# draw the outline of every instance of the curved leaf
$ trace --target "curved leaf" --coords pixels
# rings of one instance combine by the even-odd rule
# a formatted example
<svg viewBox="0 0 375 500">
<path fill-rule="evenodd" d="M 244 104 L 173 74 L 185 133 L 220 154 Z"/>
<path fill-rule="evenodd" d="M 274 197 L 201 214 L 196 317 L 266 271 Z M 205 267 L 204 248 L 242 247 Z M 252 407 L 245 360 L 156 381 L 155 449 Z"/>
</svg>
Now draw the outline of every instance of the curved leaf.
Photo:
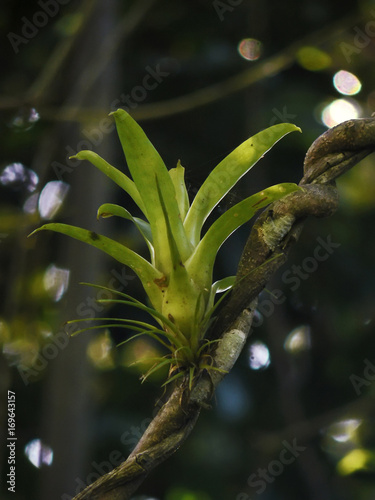
<svg viewBox="0 0 375 500">
<path fill-rule="evenodd" d="M 296 184 L 290 183 L 285 183 L 272 186 L 245 199 L 229 209 L 212 224 L 203 238 L 199 243 L 186 265 L 188 271 L 191 277 L 198 283 L 204 286 L 211 283 L 213 266 L 218 251 L 220 247 L 229 236 L 239 227 L 251 219 L 258 210 L 294 191 L 301 189 Z"/>
<path fill-rule="evenodd" d="M 35 234 L 40 231 L 45 230 L 49 230 L 67 235 L 78 240 L 88 244 L 106 253 L 122 264 L 128 265 L 137 275 L 141 281 L 144 288 L 153 305 L 156 309 L 161 308 L 162 296 L 161 290 L 157 285 L 158 281 L 163 279 L 163 275 L 146 260 L 125 246 L 107 237 L 85 229 L 61 223 L 50 223 L 42 226 L 31 233 L 30 236 Z"/>
<path fill-rule="evenodd" d="M 113 216 L 116 216 L 124 218 L 133 222 L 142 235 L 145 240 L 150 252 L 151 258 L 152 263 L 154 263 L 154 248 L 152 242 L 152 236 L 151 229 L 149 223 L 139 218 L 135 218 L 131 215 L 129 211 L 122 207 L 116 204 L 107 203 L 100 206 L 97 212 L 97 216 L 98 220 L 100 217 L 105 218 Z"/>
<path fill-rule="evenodd" d="M 211 291 L 204 317 L 201 324 L 202 331 L 206 331 L 210 324 L 213 320 L 213 314 L 220 304 L 230 292 L 236 281 L 236 276 L 230 276 L 218 281 L 213 284 L 211 288 Z M 223 293 L 219 300 L 215 303 L 215 297 L 216 293 Z"/>
<path fill-rule="evenodd" d="M 211 288 L 211 292 L 215 294 L 224 292 L 230 289 L 234 285 L 236 278 L 236 276 L 229 276 L 227 277 L 217 281 L 213 284 Z"/>
<path fill-rule="evenodd" d="M 146 209 L 139 192 L 134 182 L 122 172 L 107 162 L 97 154 L 89 150 L 84 150 L 71 157 L 80 160 L 87 160 L 113 181 L 126 192 L 130 195 L 133 200 L 145 215 L 147 216 Z"/>
<path fill-rule="evenodd" d="M 243 175 L 247 173 L 268 150 L 278 141 L 287 134 L 293 131 L 301 131 L 298 127 L 292 124 L 286 123 L 272 126 L 248 139 L 239 146 L 218 164 L 209 175 L 199 190 L 190 208 L 185 220 L 184 224 L 187 236 L 192 243 L 194 247 L 198 244 L 202 227 L 205 221 L 214 208 L 220 201 L 238 181 Z"/>
<path fill-rule="evenodd" d="M 175 345 L 179 342 L 179 346 L 187 345 L 188 341 L 175 325 L 166 317 L 157 310 L 149 307 L 141 303 L 137 303 L 137 304 L 132 301 L 127 301 L 119 299 L 99 299 L 98 302 L 103 303 L 120 303 L 134 307 L 146 312 L 158 321 L 169 328 L 173 333 L 165 331 L 164 335 L 169 338 L 170 335 Z"/>
<path fill-rule="evenodd" d="M 165 347 L 174 352 L 174 348 L 172 348 L 172 344 L 175 339 L 172 335 L 165 331 L 157 328 L 150 324 L 143 322 L 135 320 L 130 320 L 122 318 L 116 318 L 104 317 L 98 318 L 95 317 L 91 318 L 77 319 L 66 322 L 69 324 L 72 324 L 81 322 L 96 321 L 117 321 L 120 323 L 113 324 L 97 325 L 93 327 L 87 327 L 77 331 L 72 334 L 73 336 L 88 329 L 100 328 L 115 327 L 141 332 L 136 335 L 142 335 L 146 332 L 150 331 L 158 335 L 157 340 L 162 343 Z M 171 344 L 163 343 L 163 340 L 160 339 L 160 335 L 166 337 L 171 343 Z M 135 337 L 131 337 L 130 339 L 127 339 L 118 344 L 118 346 L 122 345 L 130 340 Z"/>
<path fill-rule="evenodd" d="M 118 133 L 130 172 L 146 208 L 147 216 L 151 227 L 157 268 L 165 272 L 170 272 L 173 266 L 173 259 L 169 251 L 169 243 L 167 223 L 168 219 L 172 236 L 182 260 L 185 261 L 191 253 L 192 249 L 184 230 L 176 198 L 176 192 L 171 178 L 159 154 L 151 143 L 142 129 L 129 114 L 121 108 L 111 114 L 115 119 Z M 165 205 L 167 216 L 163 208 L 162 201 Z"/>
</svg>

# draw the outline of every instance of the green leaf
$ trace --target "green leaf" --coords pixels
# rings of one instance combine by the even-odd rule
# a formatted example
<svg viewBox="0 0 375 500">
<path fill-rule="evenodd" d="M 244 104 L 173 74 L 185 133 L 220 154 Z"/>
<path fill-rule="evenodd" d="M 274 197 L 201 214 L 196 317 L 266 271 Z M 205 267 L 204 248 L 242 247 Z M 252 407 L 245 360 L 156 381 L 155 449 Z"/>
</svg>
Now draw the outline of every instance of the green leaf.
<svg viewBox="0 0 375 500">
<path fill-rule="evenodd" d="M 169 169 L 169 174 L 172 180 L 175 189 L 177 202 L 178 204 L 180 215 L 183 222 L 189 209 L 189 199 L 186 187 L 184 178 L 185 170 L 182 166 L 180 160 L 179 160 L 176 168 Z"/>
<path fill-rule="evenodd" d="M 220 293 L 224 292 L 230 289 L 234 285 L 236 278 L 236 276 L 231 276 L 224 278 L 215 282 L 211 287 L 211 291 L 213 294 Z"/>
<path fill-rule="evenodd" d="M 122 172 L 107 162 L 97 154 L 89 150 L 84 150 L 71 157 L 80 160 L 89 160 L 92 164 L 113 181 L 126 192 L 130 195 L 133 200 L 145 215 L 147 216 L 146 209 L 139 192 L 134 182 Z"/>
<path fill-rule="evenodd" d="M 152 263 L 154 263 L 154 248 L 152 242 L 152 236 L 151 229 L 149 223 L 139 218 L 133 217 L 125 208 L 115 204 L 107 203 L 100 206 L 97 213 L 98 220 L 100 217 L 105 218 L 113 216 L 116 216 L 124 218 L 133 222 L 142 235 L 145 240 L 150 252 L 151 258 Z"/>
<path fill-rule="evenodd" d="M 145 356 L 135 361 L 128 365 L 126 366 L 130 367 L 135 366 L 135 365 L 147 362 L 157 361 L 161 361 L 163 362 L 167 359 L 169 364 L 171 365 L 176 364 L 179 362 L 183 362 L 183 360 L 182 359 L 174 358 L 169 355 L 168 359 L 166 356 L 149 356 L 145 355 Z"/>
<path fill-rule="evenodd" d="M 143 335 L 150 331 L 156 337 L 153 337 L 165 346 L 168 349 L 174 352 L 176 348 L 173 344 L 174 342 L 174 337 L 166 332 L 150 324 L 136 320 L 126 319 L 127 318 L 94 317 L 92 318 L 81 318 L 68 321 L 67 324 L 74 324 L 82 322 L 97 321 L 116 321 L 119 323 L 111 324 L 101 324 L 94 326 L 84 328 L 75 332 L 70 336 L 74 336 L 89 329 L 97 329 L 113 327 L 127 329 L 132 331 L 141 332 L 119 343 L 118 347 L 139 335 Z M 165 337 L 170 343 L 169 345 L 161 339 L 160 336 Z"/>
<path fill-rule="evenodd" d="M 154 366 L 150 368 L 146 374 L 142 376 L 142 383 L 153 373 L 166 365 L 170 365 L 174 363 L 174 360 L 170 358 L 167 358 L 165 359 L 159 363 L 155 364 Z M 142 361 L 147 361 L 147 357 L 143 358 L 145 359 L 139 360 Z"/>
<path fill-rule="evenodd" d="M 49 230 L 67 235 L 78 240 L 88 244 L 106 253 L 122 264 L 128 265 L 137 275 L 141 281 L 144 288 L 153 305 L 156 309 L 161 308 L 162 298 L 162 292 L 157 284 L 164 276 L 147 261 L 135 252 L 123 245 L 107 237 L 85 229 L 61 223 L 50 223 L 44 225 L 32 232 L 30 236 L 42 230 Z"/>
<path fill-rule="evenodd" d="M 127 339 L 117 344 L 117 348 L 118 347 L 122 346 L 131 341 L 141 336 L 146 335 L 147 335 L 155 340 L 173 353 L 175 350 L 175 346 L 172 344 L 169 345 L 160 338 L 154 331 L 155 330 L 143 330 Z M 126 328 L 121 325 L 117 326 L 121 328 L 121 327 Z"/>
<path fill-rule="evenodd" d="M 176 192 L 171 178 L 159 154 L 149 140 L 142 129 L 129 114 L 120 109 L 112 113 L 115 119 L 118 133 L 130 172 L 145 205 L 152 232 L 155 251 L 156 267 L 165 273 L 169 273 L 173 266 L 169 246 L 167 222 L 161 202 L 162 198 L 165 205 L 171 232 L 181 258 L 185 261 L 191 253 L 192 249 L 190 244 L 186 237 L 176 198 Z M 161 192 L 160 198 L 158 184 Z"/>
<path fill-rule="evenodd" d="M 236 276 L 229 276 L 215 282 L 211 287 L 209 299 L 207 304 L 205 317 L 204 322 L 205 324 L 211 315 L 210 311 L 214 312 L 213 305 L 214 305 L 215 297 L 217 293 L 229 292 L 235 283 L 236 279 Z"/>
<path fill-rule="evenodd" d="M 200 237 L 202 227 L 205 221 L 214 208 L 220 201 L 238 181 L 243 175 L 247 173 L 268 150 L 278 141 L 287 134 L 293 131 L 300 131 L 299 128 L 292 124 L 285 123 L 275 125 L 259 133 L 245 141 L 217 165 L 207 178 L 196 195 L 187 215 L 184 224 L 187 236 L 192 243 L 194 247 L 199 243 Z"/>
<path fill-rule="evenodd" d="M 181 371 L 176 374 L 170 377 L 163 383 L 161 387 L 165 387 L 167 385 L 171 383 L 177 379 L 185 376 L 185 372 L 183 371 Z"/>
<path fill-rule="evenodd" d="M 224 242 L 234 231 L 253 217 L 258 210 L 294 191 L 301 189 L 296 184 L 290 183 L 285 183 L 272 186 L 247 198 L 229 209 L 212 224 L 203 238 L 199 243 L 186 265 L 186 267 L 190 275 L 196 282 L 202 286 L 208 286 L 212 280 L 212 272 L 214 263 L 218 250 Z"/>
<path fill-rule="evenodd" d="M 164 201 L 161 187 L 158 179 L 156 176 L 156 187 L 159 198 L 161 208 L 164 216 L 166 232 L 166 239 L 165 244 L 168 248 L 170 263 L 170 277 L 175 271 L 180 266 L 184 260 L 180 253 L 178 244 L 174 237 L 171 223 L 169 217 L 168 211 L 166 205 Z"/>
<path fill-rule="evenodd" d="M 144 311 L 151 315 L 155 319 L 169 328 L 173 332 L 172 334 L 165 331 L 164 335 L 169 339 L 171 339 L 171 344 L 173 338 L 173 343 L 180 346 L 187 345 L 188 341 L 184 336 L 172 322 L 166 317 L 157 310 L 149 307 L 139 302 L 129 301 L 118 299 L 99 299 L 98 302 L 103 303 L 120 303 L 134 307 Z"/>
</svg>

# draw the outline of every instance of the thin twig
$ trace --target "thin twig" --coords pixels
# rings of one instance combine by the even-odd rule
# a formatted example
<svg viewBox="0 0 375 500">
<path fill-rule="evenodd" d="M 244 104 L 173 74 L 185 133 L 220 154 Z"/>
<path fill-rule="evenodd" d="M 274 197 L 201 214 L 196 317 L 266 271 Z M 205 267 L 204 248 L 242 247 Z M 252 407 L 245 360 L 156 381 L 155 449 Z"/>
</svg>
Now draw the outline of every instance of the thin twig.
<svg viewBox="0 0 375 500">
<path fill-rule="evenodd" d="M 221 82 L 213 84 L 188 94 L 163 101 L 140 106 L 132 111 L 132 116 L 138 121 L 152 120 L 174 115 L 192 110 L 218 101 L 232 94 L 248 88 L 252 85 L 277 74 L 286 69 L 295 62 L 298 50 L 305 45 L 310 45 L 322 47 L 330 43 L 334 44 L 339 36 L 351 26 L 366 20 L 363 15 L 346 17 L 307 36 L 287 47 L 278 53 L 231 77 Z M 111 40 L 103 41 L 103 48 L 99 56 L 95 55 L 96 61 L 93 68 L 86 74 L 82 76 L 81 82 L 85 91 L 90 87 L 103 72 L 108 62 L 124 37 L 132 33 L 140 20 L 148 11 L 156 0 L 145 0 L 142 4 L 138 4 L 134 12 L 119 22 Z M 99 121 L 107 116 L 107 110 L 92 107 L 83 109 L 76 105 L 66 105 L 61 109 L 45 106 L 39 103 L 39 111 L 45 120 L 52 121 L 77 121 L 83 123 Z M 0 109 L 18 107 L 24 103 L 24 99 L 11 98 L 7 96 L 0 96 Z"/>
</svg>

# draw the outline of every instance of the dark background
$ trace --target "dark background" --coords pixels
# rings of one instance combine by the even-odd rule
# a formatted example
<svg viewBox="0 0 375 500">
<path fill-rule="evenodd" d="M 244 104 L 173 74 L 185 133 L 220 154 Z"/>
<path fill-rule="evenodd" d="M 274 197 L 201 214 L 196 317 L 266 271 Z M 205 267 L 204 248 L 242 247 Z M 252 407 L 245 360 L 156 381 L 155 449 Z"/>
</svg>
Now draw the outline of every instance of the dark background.
<svg viewBox="0 0 375 500">
<path fill-rule="evenodd" d="M 192 197 L 212 168 L 244 139 L 273 124 L 289 120 L 302 128 L 302 134 L 292 134 L 283 139 L 239 184 L 217 210 L 216 216 L 240 199 L 274 183 L 300 181 L 304 154 L 314 139 L 328 128 L 321 120 L 321 112 L 332 100 L 345 99 L 358 109 L 359 118 L 375 112 L 375 1 L 236 1 L 168 0 L 31 2 L 3 1 L 0 17 L 2 65 L 0 89 L 1 130 L 0 189 L 0 343 L 0 436 L 7 436 L 7 390 L 16 393 L 16 493 L 7 492 L 8 452 L 4 438 L 0 458 L 1 498 L 36 500 L 66 499 L 127 456 L 154 413 L 164 373 L 141 385 L 137 369 L 127 367 L 134 356 L 156 347 L 144 341 L 118 348 L 114 346 L 128 334 L 120 331 L 91 331 L 65 341 L 63 324 L 69 319 L 88 316 L 96 306 L 97 291 L 77 284 L 82 281 L 108 285 L 115 276 L 122 276 L 114 285 L 144 300 L 141 288 L 131 271 L 96 251 L 60 235 L 45 233 L 29 239 L 25 237 L 46 219 L 30 207 L 48 183 L 67 194 L 53 219 L 85 227 L 114 237 L 143 253 L 138 236 L 125 221 L 96 221 L 96 207 L 105 202 L 119 202 L 134 210 L 118 188 L 88 164 L 74 165 L 67 157 L 83 148 L 93 149 L 114 165 L 126 169 L 116 133 L 105 119 L 123 93 L 131 96 L 130 112 L 138 120 L 170 169 L 181 158 Z M 156 469 L 140 489 L 137 499 L 178 500 L 300 500 L 367 500 L 375 498 L 375 408 L 373 402 L 375 373 L 374 286 L 375 159 L 372 155 L 339 180 L 340 210 L 328 220 L 308 220 L 300 241 L 287 262 L 261 296 L 257 325 L 235 368 L 218 389 L 211 411 L 204 411 L 192 435 L 174 457 Z M 218 278 L 234 273 L 250 227 L 246 224 L 222 247 L 215 270 Z M 350 98 L 337 92 L 332 78 L 339 69 L 354 73 L 363 85 L 361 91 Z M 239 42 L 248 37 L 262 42 L 259 60 L 246 60 L 238 51 Z M 314 255 L 322 241 L 336 244 L 325 260 L 317 261 Z M 148 73 L 158 71 L 158 85 L 146 91 L 140 87 Z M 271 361 L 254 370 L 261 346 Z M 70 271 L 68 288 L 64 285 L 55 268 Z M 273 290 L 282 290 L 283 304 L 275 304 Z M 116 308 L 107 314 L 128 315 L 132 313 Z M 296 457 L 287 448 L 297 444 Z"/>
</svg>

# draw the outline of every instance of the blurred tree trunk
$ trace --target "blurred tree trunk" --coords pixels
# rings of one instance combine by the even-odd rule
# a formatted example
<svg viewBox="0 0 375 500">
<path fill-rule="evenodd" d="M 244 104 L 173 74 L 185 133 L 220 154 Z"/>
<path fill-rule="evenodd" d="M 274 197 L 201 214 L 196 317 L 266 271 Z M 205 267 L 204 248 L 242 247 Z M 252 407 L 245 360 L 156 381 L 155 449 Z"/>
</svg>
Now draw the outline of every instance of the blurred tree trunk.
<svg viewBox="0 0 375 500">
<path fill-rule="evenodd" d="M 90 468 L 88 461 L 89 451 L 92 439 L 90 433 L 90 415 L 94 409 L 91 396 L 92 386 L 90 382 L 92 375 L 87 357 L 87 346 L 92 336 L 83 335 L 70 339 L 68 346 L 56 358 L 49 362 L 44 400 L 43 419 L 41 432 L 43 439 L 53 450 L 53 463 L 51 467 L 44 469 L 38 498 L 45 500 L 61 498 L 64 494 L 74 496 L 77 487 L 76 478 L 80 478 L 84 482 Z M 75 51 L 69 58 L 69 68 L 61 76 L 64 80 L 64 89 L 67 93 L 65 104 L 79 108 L 85 104 L 99 106 L 109 110 L 109 104 L 117 94 L 114 85 L 116 77 L 113 65 L 102 73 L 94 85 L 85 87 L 82 79 L 95 62 L 95 57 L 101 45 L 113 28 L 115 20 L 115 3 L 111 0 L 107 2 L 97 2 L 91 18 L 76 45 Z M 66 267 L 70 269 L 70 285 L 65 299 L 67 305 L 66 310 L 62 311 L 61 326 L 66 320 L 77 318 L 77 306 L 93 295 L 91 290 L 77 284 L 83 279 L 88 282 L 96 282 L 103 267 L 103 258 L 100 252 L 67 238 L 62 240 L 61 249 Z M 103 180 L 102 174 L 95 169 L 87 170 L 87 165 L 83 165 L 63 174 L 63 180 L 71 185 L 68 199 L 69 224 L 85 227 L 92 227 L 99 204 L 106 200 L 107 185 Z M 61 158 L 61 163 L 66 164 L 66 145 L 76 150 L 78 144 L 83 138 L 81 129 L 72 122 L 60 126 L 53 132 L 58 148 L 50 153 L 49 164 Z M 93 146 L 98 153 L 108 158 L 109 154 L 110 136 L 106 135 L 101 144 Z M 85 127 L 88 131 L 98 127 L 98 123 L 90 123 Z"/>
</svg>

